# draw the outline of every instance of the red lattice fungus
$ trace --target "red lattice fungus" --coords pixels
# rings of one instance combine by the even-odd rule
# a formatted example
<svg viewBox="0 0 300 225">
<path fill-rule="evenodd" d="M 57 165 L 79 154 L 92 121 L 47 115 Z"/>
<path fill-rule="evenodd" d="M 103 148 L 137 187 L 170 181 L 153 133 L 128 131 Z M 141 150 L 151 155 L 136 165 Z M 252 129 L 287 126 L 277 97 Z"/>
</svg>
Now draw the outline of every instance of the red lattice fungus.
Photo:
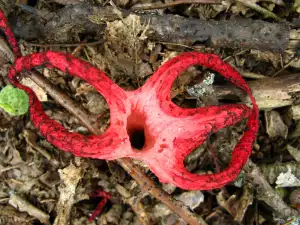
<svg viewBox="0 0 300 225">
<path fill-rule="evenodd" d="M 184 189 L 195 190 L 207 190 L 221 187 L 235 179 L 249 158 L 258 128 L 258 108 L 249 88 L 238 72 L 215 55 L 195 52 L 184 53 L 163 64 L 142 87 L 134 91 L 125 91 L 115 84 L 101 71 L 84 61 L 65 53 L 49 51 L 20 57 L 18 47 L 6 20 L 0 16 L 0 25 L 8 35 L 8 39 L 18 57 L 8 73 L 10 82 L 17 87 L 26 91 L 30 97 L 30 116 L 33 123 L 50 143 L 65 151 L 69 151 L 78 156 L 110 160 L 126 157 L 136 158 L 145 162 L 161 182 L 168 182 Z M 16 75 L 24 70 L 28 70 L 41 65 L 51 68 L 55 68 L 86 81 L 95 87 L 105 98 L 110 108 L 110 126 L 104 134 L 98 136 L 94 135 L 88 136 L 69 132 L 61 125 L 47 116 L 43 111 L 42 106 L 34 92 L 29 88 L 19 83 Z M 253 106 L 252 110 L 242 104 L 235 104 L 219 106 L 212 106 L 193 109 L 183 109 L 174 104 L 170 98 L 170 89 L 177 76 L 192 65 L 201 65 L 216 71 L 249 94 Z M 192 174 L 185 169 L 183 161 L 186 156 L 206 139 L 212 133 L 236 123 L 248 117 L 247 128 L 232 154 L 232 159 L 228 167 L 218 174 L 209 174 L 200 175 Z"/>
</svg>

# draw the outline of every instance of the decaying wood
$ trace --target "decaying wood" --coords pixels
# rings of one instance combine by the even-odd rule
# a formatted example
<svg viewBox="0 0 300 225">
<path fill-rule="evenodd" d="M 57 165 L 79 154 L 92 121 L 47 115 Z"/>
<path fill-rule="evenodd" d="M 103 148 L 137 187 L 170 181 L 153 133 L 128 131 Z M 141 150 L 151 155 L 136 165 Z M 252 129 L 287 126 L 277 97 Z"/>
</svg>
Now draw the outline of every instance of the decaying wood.
<svg viewBox="0 0 300 225">
<path fill-rule="evenodd" d="M 264 110 L 282 107 L 292 105 L 295 100 L 293 95 L 300 91 L 300 74 L 292 74 L 290 75 L 280 76 L 273 78 L 261 79 L 253 81 L 248 81 L 247 83 L 251 89 L 254 97 L 258 105 L 259 109 Z M 215 85 L 214 90 L 218 98 L 222 99 L 226 98 L 231 95 L 238 96 L 242 102 L 247 103 L 251 103 L 247 95 L 240 89 L 234 86 L 230 85 Z"/>
<path fill-rule="evenodd" d="M 222 21 L 204 21 L 197 19 L 186 18 L 178 16 L 170 15 L 157 16 L 155 15 L 146 15 L 141 17 L 142 21 L 150 21 L 150 31 L 153 33 L 147 34 L 150 40 L 157 41 L 171 42 L 189 45 L 201 44 L 213 47 L 225 47 L 232 48 L 253 49 L 266 50 L 282 52 L 287 46 L 289 39 L 289 26 L 278 23 L 269 23 L 259 20 L 241 19 Z"/>
<path fill-rule="evenodd" d="M 290 35 L 290 28 L 286 24 L 278 23 L 271 23 L 259 20 L 241 19 L 222 21 L 205 21 L 193 18 L 187 18 L 175 15 L 160 15 L 140 13 L 136 12 L 135 15 L 138 15 L 142 23 L 149 24 L 147 35 L 150 41 L 160 41 L 172 43 L 178 43 L 186 45 L 204 45 L 214 47 L 254 49 L 282 52 L 286 49 Z M 106 23 L 123 18 L 134 12 L 119 9 L 117 13 L 113 7 L 105 7 L 93 6 L 84 4 L 69 5 L 60 10 L 44 27 L 46 40 L 47 42 L 66 43 L 71 43 L 70 37 L 73 37 L 76 32 L 93 34 L 101 40 Z"/>
</svg>

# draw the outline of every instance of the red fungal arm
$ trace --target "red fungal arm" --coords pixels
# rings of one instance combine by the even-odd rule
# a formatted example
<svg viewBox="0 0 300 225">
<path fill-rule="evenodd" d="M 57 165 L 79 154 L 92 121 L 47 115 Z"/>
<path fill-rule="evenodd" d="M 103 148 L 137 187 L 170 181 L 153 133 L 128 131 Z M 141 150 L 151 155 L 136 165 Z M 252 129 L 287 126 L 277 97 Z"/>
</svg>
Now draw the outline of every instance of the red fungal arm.
<svg viewBox="0 0 300 225">
<path fill-rule="evenodd" d="M 196 190 L 208 190 L 221 187 L 235 179 L 249 158 L 258 129 L 258 108 L 249 88 L 238 72 L 215 55 L 195 52 L 184 53 L 168 61 L 157 70 L 144 86 L 134 91 L 125 91 L 115 84 L 102 72 L 86 62 L 66 53 L 49 51 L 41 53 L 37 53 L 18 58 L 10 69 L 8 75 L 11 83 L 27 92 L 30 98 L 30 116 L 33 123 L 50 143 L 65 151 L 69 151 L 78 156 L 110 160 L 125 157 L 130 157 L 143 160 L 162 182 L 169 182 L 183 189 Z M 93 135 L 88 137 L 75 133 L 68 132 L 64 127 L 57 122 L 50 119 L 44 112 L 34 92 L 29 88 L 19 83 L 17 76 L 19 72 L 43 65 L 49 68 L 53 67 L 69 74 L 80 78 L 86 81 L 96 88 L 105 98 L 110 108 L 110 126 L 104 134 L 97 136 Z M 171 102 L 170 95 L 170 89 L 177 76 L 192 65 L 202 65 L 216 71 L 249 94 L 252 104 L 252 110 L 242 104 L 204 107 L 195 109 L 183 109 Z M 193 149 L 202 144 L 209 135 L 223 128 L 234 124 L 248 117 L 247 129 L 240 141 L 235 148 L 228 168 L 217 174 L 203 175 L 191 174 L 184 167 L 183 160 Z M 0 25 L 4 30 L 16 55 L 20 56 L 17 44 L 3 14 L 0 14 Z"/>
<path fill-rule="evenodd" d="M 4 13 L 0 8 L 0 29 L 3 30 L 3 31 L 7 38 L 7 40 L 10 44 L 15 55 L 15 56 L 20 57 L 21 57 L 21 53 L 17 40 L 15 38 L 11 28 L 8 23 L 7 19 L 4 14 Z"/>
</svg>

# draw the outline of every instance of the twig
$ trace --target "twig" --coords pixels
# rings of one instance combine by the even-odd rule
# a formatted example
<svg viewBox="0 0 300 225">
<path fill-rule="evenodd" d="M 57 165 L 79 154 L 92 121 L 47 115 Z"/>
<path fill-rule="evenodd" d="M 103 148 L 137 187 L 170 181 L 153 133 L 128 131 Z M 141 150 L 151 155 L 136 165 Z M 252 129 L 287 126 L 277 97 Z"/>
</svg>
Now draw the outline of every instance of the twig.
<svg viewBox="0 0 300 225">
<path fill-rule="evenodd" d="M 82 45 L 77 46 L 72 52 L 71 54 L 75 56 L 81 51 L 84 46 L 83 44 L 87 43 L 87 40 L 86 39 L 82 41 Z"/>
<path fill-rule="evenodd" d="M 92 46 L 104 43 L 104 40 L 97 40 L 99 41 L 89 42 L 78 43 L 70 44 L 65 43 L 59 44 L 45 44 L 31 43 L 24 41 L 24 45 L 32 47 L 39 47 L 43 48 L 56 47 L 69 47 L 86 46 Z"/>
<path fill-rule="evenodd" d="M 141 187 L 144 191 L 148 191 L 150 193 L 155 197 L 166 205 L 185 221 L 191 225 L 208 225 L 200 216 L 197 216 L 192 213 L 180 202 L 175 200 L 168 194 L 164 191 L 157 187 L 155 187 L 155 183 L 143 173 L 143 171 L 135 165 L 131 159 L 122 158 L 117 160 L 122 167 L 132 176 Z M 74 104 L 70 98 L 63 93 L 57 88 L 53 85 L 45 78 L 36 71 L 32 71 L 28 76 L 42 88 L 49 93 L 52 98 L 58 102 L 71 113 L 76 117 L 94 134 L 98 135 L 100 132 L 91 122 L 85 111 Z"/>
<path fill-rule="evenodd" d="M 61 92 L 58 88 L 53 85 L 43 76 L 37 71 L 26 72 L 27 77 L 31 79 L 43 89 L 47 92 L 48 92 L 51 97 L 64 107 L 71 113 L 77 117 L 89 130 L 95 134 L 100 134 L 100 131 L 93 125 L 88 116 L 87 112 L 83 109 L 78 107 L 73 103 L 72 99 L 67 96 Z"/>
<path fill-rule="evenodd" d="M 137 215 L 138 218 L 142 225 L 147 225 L 152 224 L 150 219 L 144 208 L 142 203 L 141 202 L 141 198 L 138 196 L 134 196 L 126 200 L 126 203 L 130 205 L 132 209 Z"/>
<path fill-rule="evenodd" d="M 145 210 L 142 203 L 141 204 L 141 200 L 143 197 L 145 192 L 142 192 L 134 196 L 132 196 L 130 192 L 124 187 L 118 183 L 116 183 L 115 186 L 116 191 L 123 197 L 123 201 L 130 205 L 130 206 L 137 216 L 141 224 L 142 225 L 148 225 L 152 224 L 151 220 Z"/>
<path fill-rule="evenodd" d="M 49 220 L 50 216 L 33 205 L 24 199 L 17 195 L 13 193 L 10 195 L 9 204 L 12 206 L 22 212 L 26 212 L 30 215 L 36 218 L 41 222 L 45 224 L 50 224 Z"/>
<path fill-rule="evenodd" d="M 172 2 L 163 3 L 165 4 L 159 3 L 146 3 L 136 4 L 131 7 L 132 10 L 144 10 L 161 9 L 171 7 L 184 4 L 221 4 L 221 1 L 219 0 L 176 0 Z"/>
<path fill-rule="evenodd" d="M 19 168 L 23 165 L 25 164 L 21 163 L 20 164 L 12 166 L 6 167 L 0 170 L 0 175 L 4 172 L 14 169 Z"/>
<path fill-rule="evenodd" d="M 239 71 L 241 75 L 242 76 L 247 78 L 258 79 L 264 79 L 269 77 L 264 75 L 251 72 L 248 72 L 239 70 Z"/>
<path fill-rule="evenodd" d="M 292 64 L 296 59 L 299 59 L 297 58 L 299 57 L 295 56 L 289 60 L 287 64 L 286 64 L 279 70 L 275 72 L 272 76 L 273 77 L 277 76 L 279 74 Z"/>
</svg>

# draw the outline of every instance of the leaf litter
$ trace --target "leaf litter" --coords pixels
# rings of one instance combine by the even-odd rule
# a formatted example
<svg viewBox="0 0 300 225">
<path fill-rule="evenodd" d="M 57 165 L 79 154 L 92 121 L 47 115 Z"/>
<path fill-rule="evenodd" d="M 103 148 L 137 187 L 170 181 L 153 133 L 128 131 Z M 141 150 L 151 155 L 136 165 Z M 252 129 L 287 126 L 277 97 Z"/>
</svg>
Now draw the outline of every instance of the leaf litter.
<svg viewBox="0 0 300 225">
<path fill-rule="evenodd" d="M 58 171 L 71 165 L 74 159 L 72 155 L 60 151 L 45 141 L 32 126 L 26 117 L 22 118 L 13 118 L 1 111 L 1 119 L 1 176 L 5 177 L 6 181 L 1 182 L 1 197 L 9 199 L 11 190 L 28 197 L 21 197 L 28 203 L 27 207 L 32 205 L 41 210 L 50 214 L 57 211 L 56 207 L 64 192 L 58 187 L 63 186 Z M 186 49 L 182 46 L 173 47 L 167 44 L 151 43 L 154 47 L 159 46 L 159 52 L 154 52 L 157 48 L 149 48 L 146 33 L 148 24 L 141 24 L 134 15 L 118 21 L 108 23 L 105 32 L 106 42 L 100 48 L 94 47 L 85 47 L 82 56 L 105 71 L 119 84 L 128 89 L 134 89 L 140 86 L 167 57 L 170 52 L 175 55 Z M 83 159 L 80 168 L 84 168 L 85 172 L 70 200 L 72 208 L 71 217 L 75 224 L 87 224 L 87 220 L 96 204 L 88 200 L 88 193 L 100 187 L 109 191 L 116 196 L 111 206 L 107 206 L 98 220 L 98 224 L 139 224 L 137 217 L 131 208 L 121 201 L 124 194 L 119 196 L 116 189 L 117 185 L 115 179 L 110 176 L 112 172 L 105 163 L 93 160 Z M 298 135 L 294 136 L 292 140 L 287 139 L 287 133 L 293 132 L 294 119 L 290 125 L 285 125 L 281 118 L 279 123 L 272 118 L 272 125 L 262 120 L 261 131 L 260 135 L 268 135 L 272 140 L 271 151 L 262 150 L 263 157 L 253 158 L 264 171 L 265 159 L 270 167 L 276 167 L 276 157 L 287 157 L 287 162 L 280 164 L 282 172 L 275 172 L 270 183 L 274 184 L 275 180 L 288 179 L 280 184 L 289 184 L 289 176 L 293 175 L 296 179 L 300 175 L 287 169 L 289 163 L 295 168 L 294 159 L 288 158 L 292 153 L 288 151 L 282 152 L 280 148 L 297 139 Z M 232 194 L 228 196 L 220 203 L 216 196 L 220 196 L 222 192 L 218 191 L 210 192 L 203 192 L 204 201 L 212 197 L 214 203 L 223 206 L 223 211 L 217 206 L 213 206 L 210 211 L 205 214 L 207 222 L 211 224 L 235 224 L 234 220 L 242 221 L 243 216 L 251 215 L 256 201 L 247 191 L 254 190 L 245 186 L 234 189 Z M 92 114 L 106 113 L 103 118 L 108 125 L 109 111 L 103 100 L 103 98 L 81 80 L 79 85 L 74 88 L 60 78 L 54 76 L 53 80 Z M 247 68 L 268 76 L 282 67 L 281 57 L 277 54 L 251 51 L 251 59 L 246 53 L 238 56 L 247 62 L 241 65 L 237 61 L 231 62 L 241 69 Z M 180 78 L 173 87 L 173 100 L 182 106 L 190 106 L 199 101 L 203 103 L 203 95 L 194 96 L 185 89 L 189 85 L 195 87 L 201 83 L 189 83 L 203 74 L 190 68 L 186 75 L 187 79 Z M 241 124 L 229 130 L 224 130 L 214 143 L 216 154 L 220 162 L 224 163 L 228 162 L 229 155 L 226 151 L 230 152 L 241 132 Z M 255 10 L 240 2 L 221 7 L 213 6 L 214 12 L 203 12 L 203 6 L 193 6 L 203 18 L 216 18 L 228 9 L 230 13 L 237 14 L 241 13 L 247 17 L 259 16 Z M 70 130 L 80 129 L 80 124 L 75 118 L 52 102 L 52 98 L 43 98 L 48 105 L 47 113 L 53 118 L 62 123 Z M 208 168 L 209 172 L 214 171 L 210 166 L 214 164 L 212 154 L 202 152 L 198 149 L 193 152 L 195 159 L 187 162 L 193 172 L 202 173 L 204 168 Z M 30 214 L 21 213 L 3 203 L 0 218 L 8 224 L 13 220 L 24 224 L 28 223 Z M 179 224 L 175 215 L 161 204 L 162 209 L 155 209 L 162 214 L 152 217 L 162 223 Z M 152 214 L 151 206 L 156 206 L 160 203 L 150 196 L 144 198 L 147 213 Z M 129 188 L 134 186 L 127 176 L 120 182 L 134 196 L 138 188 Z M 34 145 L 22 135 L 26 129 L 36 133 L 36 141 Z M 192 195 L 193 192 L 184 191 L 171 187 L 170 192 L 174 196 L 183 195 Z M 50 162 L 37 151 L 40 148 L 51 153 L 55 160 Z M 270 12 L 276 10 L 276 5 L 270 3 L 262 4 L 258 1 L 253 2 L 259 4 Z M 191 208 L 196 212 L 201 212 L 201 198 L 197 194 L 195 199 L 199 201 Z M 156 60 L 151 63 L 149 61 L 151 54 L 157 54 Z M 258 146 L 265 146 L 266 139 L 258 140 Z M 1 78 L 2 88 L 7 81 L 4 73 Z M 237 210 L 237 205 L 243 203 L 241 208 Z M 263 206 L 259 205 L 261 210 L 266 210 Z M 14 213 L 4 214 L 7 210 Z M 237 53 L 228 52 L 229 56 Z M 217 75 L 215 82 L 220 82 Z M 259 224 L 268 224 L 266 221 Z M 219 52 L 226 51 L 215 49 Z M 236 195 L 241 192 L 246 194 Z M 38 50 L 32 48 L 32 52 Z M 296 72 L 292 68 L 290 72 Z M 191 75 L 194 79 L 188 79 Z M 197 98 L 191 100 L 191 96 Z M 186 206 L 192 203 L 186 202 Z M 259 215 L 260 219 L 265 215 Z M 296 2 L 293 7 L 297 8 Z M 63 50 L 71 51 L 62 47 Z M 59 78 L 63 82 L 58 82 Z M 266 173 L 266 177 L 271 174 Z M 280 141 L 284 141 L 283 145 Z"/>
</svg>

